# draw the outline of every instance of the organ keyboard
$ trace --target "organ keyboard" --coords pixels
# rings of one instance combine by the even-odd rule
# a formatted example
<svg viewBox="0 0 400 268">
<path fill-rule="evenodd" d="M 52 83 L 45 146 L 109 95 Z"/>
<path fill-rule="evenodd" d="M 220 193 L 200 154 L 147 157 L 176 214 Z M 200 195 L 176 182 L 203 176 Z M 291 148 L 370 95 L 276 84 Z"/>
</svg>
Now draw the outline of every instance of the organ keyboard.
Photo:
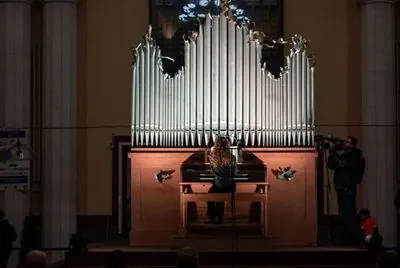
<svg viewBox="0 0 400 268">
<path fill-rule="evenodd" d="M 203 182 L 207 181 L 211 182 L 215 179 L 212 173 L 208 164 L 206 163 L 205 158 L 206 150 L 192 154 L 186 161 L 184 161 L 181 166 L 182 178 L 182 182 Z M 250 152 L 243 152 L 243 158 L 242 163 L 238 164 L 238 171 L 233 179 L 238 182 L 265 182 L 265 172 L 266 168 L 263 162 Z"/>
</svg>

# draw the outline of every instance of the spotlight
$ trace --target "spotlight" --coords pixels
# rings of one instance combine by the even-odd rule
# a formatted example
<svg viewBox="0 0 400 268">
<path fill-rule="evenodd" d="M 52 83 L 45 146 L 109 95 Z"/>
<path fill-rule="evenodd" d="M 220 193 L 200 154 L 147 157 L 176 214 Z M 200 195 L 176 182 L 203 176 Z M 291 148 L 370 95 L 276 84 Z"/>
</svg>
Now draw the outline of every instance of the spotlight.
<svg viewBox="0 0 400 268">
<path fill-rule="evenodd" d="M 156 174 L 155 175 L 155 179 L 158 180 L 159 183 L 163 183 L 166 180 L 168 180 L 172 178 L 172 174 L 176 171 L 174 170 L 164 170 L 166 171 L 160 170 L 161 171 Z"/>
</svg>

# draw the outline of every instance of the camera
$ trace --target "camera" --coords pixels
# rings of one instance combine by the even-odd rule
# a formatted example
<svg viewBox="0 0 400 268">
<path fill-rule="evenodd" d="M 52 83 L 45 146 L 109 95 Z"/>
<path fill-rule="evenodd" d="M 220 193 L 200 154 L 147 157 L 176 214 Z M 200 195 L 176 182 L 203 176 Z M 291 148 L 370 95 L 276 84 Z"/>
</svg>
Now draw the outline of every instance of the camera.
<svg viewBox="0 0 400 268">
<path fill-rule="evenodd" d="M 343 140 L 338 137 L 334 137 L 333 135 L 329 134 L 327 135 L 316 135 L 315 137 L 315 141 L 316 145 L 321 147 L 325 150 L 336 149 L 334 150 L 339 150 L 343 148 L 344 144 L 344 140 Z"/>
</svg>

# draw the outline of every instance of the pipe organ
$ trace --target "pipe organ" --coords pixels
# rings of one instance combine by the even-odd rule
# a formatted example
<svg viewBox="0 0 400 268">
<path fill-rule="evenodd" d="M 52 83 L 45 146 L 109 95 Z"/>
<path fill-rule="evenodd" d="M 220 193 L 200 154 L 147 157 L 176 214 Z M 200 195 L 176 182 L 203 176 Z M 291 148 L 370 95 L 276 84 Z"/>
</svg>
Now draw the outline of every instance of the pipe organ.
<svg viewBox="0 0 400 268">
<path fill-rule="evenodd" d="M 178 73 L 172 76 L 164 74 L 162 62 L 165 58 L 151 35 L 151 27 L 143 43 L 134 49 L 134 61 L 132 65 L 132 147 L 129 156 L 131 163 L 131 223 L 130 246 L 192 246 L 198 248 L 231 249 L 231 239 L 202 240 L 185 234 L 214 230 L 203 223 L 206 216 L 206 202 L 231 202 L 232 194 L 209 194 L 209 188 L 215 179 L 207 159 L 208 152 L 217 134 L 231 137 L 234 153 L 236 149 L 240 155 L 234 179 L 236 183 L 234 213 L 225 209 L 224 222 L 219 228 L 230 228 L 234 222 L 246 233 L 249 228 L 260 233 L 259 240 L 238 236 L 238 244 L 246 245 L 246 249 L 256 249 L 280 246 L 308 245 L 316 242 L 316 176 L 314 138 L 314 59 L 306 53 L 307 40 L 297 34 L 288 41 L 280 39 L 274 43 L 291 45 L 291 50 L 278 78 L 273 76 L 262 61 L 263 35 L 248 29 L 247 25 L 234 23 L 222 13 L 218 15 L 208 15 L 195 31 L 185 35 L 184 64 Z M 288 167 L 296 173 L 294 180 L 284 181 L 270 171 Z M 266 239 L 270 234 L 275 239 Z"/>
<path fill-rule="evenodd" d="M 151 37 L 150 30 L 143 43 L 134 50 L 135 60 L 132 66 L 132 147 L 207 147 L 217 134 L 229 135 L 233 139 L 242 141 L 242 145 L 248 147 L 271 147 L 314 146 L 314 68 L 312 60 L 305 50 L 306 40 L 297 35 L 292 38 L 291 54 L 286 57 L 286 65 L 277 78 L 272 75 L 261 61 L 262 43 L 251 38 L 251 34 L 246 27 L 237 25 L 223 15 L 215 16 L 206 16 L 205 22 L 199 26 L 198 32 L 192 32 L 185 39 L 185 64 L 175 76 L 164 74 L 162 66 L 162 53 Z"/>
</svg>

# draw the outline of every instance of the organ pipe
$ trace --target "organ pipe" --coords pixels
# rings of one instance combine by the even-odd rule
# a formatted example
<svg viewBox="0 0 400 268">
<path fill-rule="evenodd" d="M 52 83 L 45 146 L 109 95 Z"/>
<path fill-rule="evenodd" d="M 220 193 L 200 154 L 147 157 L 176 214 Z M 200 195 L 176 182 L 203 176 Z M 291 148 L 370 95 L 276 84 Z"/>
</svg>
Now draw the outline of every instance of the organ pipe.
<svg viewBox="0 0 400 268">
<path fill-rule="evenodd" d="M 306 40 L 296 34 L 291 40 L 292 47 L 290 55 L 286 57 L 286 64 L 277 79 L 267 69 L 261 58 L 263 46 L 259 39 L 254 41 L 246 27 L 237 25 L 222 15 L 209 15 L 200 26 L 197 34 L 188 36 L 184 48 L 184 67 L 174 76 L 165 75 L 162 65 L 162 53 L 150 35 L 146 35 L 145 41 L 133 51 L 135 60 L 132 66 L 132 147 L 207 147 L 213 142 L 217 134 L 228 135 L 233 140 L 240 140 L 245 147 L 302 147 L 314 145 L 314 61 L 306 51 Z"/>
</svg>

